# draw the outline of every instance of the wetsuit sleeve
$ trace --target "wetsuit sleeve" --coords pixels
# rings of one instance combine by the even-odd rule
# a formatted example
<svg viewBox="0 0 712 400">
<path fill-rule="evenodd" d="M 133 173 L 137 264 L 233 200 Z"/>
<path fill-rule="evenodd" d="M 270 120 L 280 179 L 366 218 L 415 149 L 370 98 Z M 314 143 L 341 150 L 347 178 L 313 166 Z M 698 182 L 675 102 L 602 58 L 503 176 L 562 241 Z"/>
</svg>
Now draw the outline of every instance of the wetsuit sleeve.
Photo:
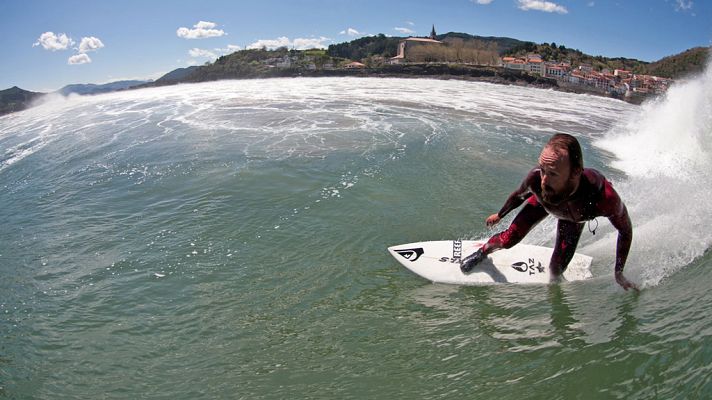
<svg viewBox="0 0 712 400">
<path fill-rule="evenodd" d="M 515 191 L 511 193 L 504 205 L 497 214 L 501 218 L 505 217 L 508 213 L 520 206 L 532 193 L 530 188 L 536 179 L 540 174 L 538 168 L 533 168 L 527 175 L 519 187 Z"/>
<path fill-rule="evenodd" d="M 609 219 L 612 224 L 618 231 L 618 236 L 616 253 L 615 272 L 622 272 L 627 259 L 632 241 L 633 234 L 632 225 L 627 209 L 617 193 L 613 188 L 610 183 L 606 180 L 604 184 L 602 200 L 599 203 L 599 210 Z"/>
</svg>

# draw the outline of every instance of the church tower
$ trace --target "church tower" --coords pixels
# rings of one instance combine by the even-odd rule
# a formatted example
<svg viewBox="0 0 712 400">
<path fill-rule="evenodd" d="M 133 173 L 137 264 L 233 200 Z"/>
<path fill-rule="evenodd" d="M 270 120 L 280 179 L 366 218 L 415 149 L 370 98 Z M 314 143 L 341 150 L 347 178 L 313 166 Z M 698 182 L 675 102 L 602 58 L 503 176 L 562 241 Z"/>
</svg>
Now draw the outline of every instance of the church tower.
<svg viewBox="0 0 712 400">
<path fill-rule="evenodd" d="M 437 40 L 436 37 L 437 36 L 436 33 L 435 28 L 433 23 L 432 29 L 430 35 L 430 39 Z"/>
</svg>

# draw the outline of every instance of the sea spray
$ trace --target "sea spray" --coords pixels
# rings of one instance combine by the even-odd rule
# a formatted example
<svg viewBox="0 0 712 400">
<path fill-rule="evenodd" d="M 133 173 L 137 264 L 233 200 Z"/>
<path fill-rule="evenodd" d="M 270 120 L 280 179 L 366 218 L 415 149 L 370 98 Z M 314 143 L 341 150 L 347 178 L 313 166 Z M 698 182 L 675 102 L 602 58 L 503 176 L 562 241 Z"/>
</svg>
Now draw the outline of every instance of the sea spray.
<svg viewBox="0 0 712 400">
<path fill-rule="evenodd" d="M 634 226 L 634 243 L 628 263 L 629 267 L 644 285 L 654 285 L 702 255 L 712 244 L 712 214 L 707 206 L 712 192 L 712 92 L 712 67 L 709 62 L 706 70 L 700 75 L 677 83 L 671 87 L 665 96 L 642 105 L 640 111 L 613 129 L 601 139 L 594 142 L 595 146 L 610 152 L 617 158 L 611 165 L 628 175 L 625 181 L 616 183 L 616 188 L 627 204 Z"/>
</svg>

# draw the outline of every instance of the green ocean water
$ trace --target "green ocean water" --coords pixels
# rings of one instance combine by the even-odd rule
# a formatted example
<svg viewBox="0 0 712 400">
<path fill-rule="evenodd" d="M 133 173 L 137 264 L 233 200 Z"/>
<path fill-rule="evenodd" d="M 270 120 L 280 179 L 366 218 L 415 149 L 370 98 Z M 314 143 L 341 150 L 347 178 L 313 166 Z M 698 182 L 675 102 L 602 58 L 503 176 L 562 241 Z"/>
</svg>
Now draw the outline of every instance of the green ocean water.
<svg viewBox="0 0 712 400">
<path fill-rule="evenodd" d="M 390 79 L 278 79 L 185 85 L 55 101 L 0 119 L 0 398 L 172 398 L 317 399 L 346 398 L 645 398 L 708 398 L 712 396 L 712 297 L 709 293 L 712 234 L 708 204 L 712 155 L 712 79 L 709 74 L 676 85 L 664 99 L 638 107 L 614 100 L 533 89 L 454 81 Z M 607 220 L 599 218 L 597 234 L 585 233 L 578 250 L 593 257 L 593 280 L 557 285 L 499 285 L 463 287 L 428 283 L 400 266 L 386 251 L 387 246 L 414 241 L 488 237 L 484 218 L 497 210 L 535 162 L 543 143 L 554 132 L 574 133 L 583 143 L 585 163 L 610 177 L 631 212 L 636 234 L 626 274 L 643 288 L 639 294 L 625 292 L 614 283 L 612 272 L 616 236 Z M 551 245 L 555 221 L 547 219 L 526 238 L 527 243 Z"/>
</svg>

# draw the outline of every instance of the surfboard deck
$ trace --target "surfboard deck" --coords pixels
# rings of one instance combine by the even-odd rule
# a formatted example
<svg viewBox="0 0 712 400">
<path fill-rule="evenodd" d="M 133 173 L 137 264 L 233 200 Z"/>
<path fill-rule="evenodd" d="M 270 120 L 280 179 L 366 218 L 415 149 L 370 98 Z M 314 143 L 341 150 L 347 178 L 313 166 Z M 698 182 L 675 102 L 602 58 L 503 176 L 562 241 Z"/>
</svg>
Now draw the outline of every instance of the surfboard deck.
<svg viewBox="0 0 712 400">
<path fill-rule="evenodd" d="M 406 244 L 389 247 L 388 250 L 393 257 L 404 266 L 416 274 L 433 282 L 466 285 L 496 283 L 545 284 L 550 282 L 549 263 L 553 248 L 539 246 L 519 244 L 510 249 L 504 249 L 492 253 L 467 275 L 460 270 L 460 260 L 477 251 L 485 242 L 483 241 L 450 240 L 446 241 L 431 241 Z M 592 258 L 582 254 L 576 253 L 563 275 L 565 281 L 576 281 L 591 278 L 590 266 Z"/>
</svg>

